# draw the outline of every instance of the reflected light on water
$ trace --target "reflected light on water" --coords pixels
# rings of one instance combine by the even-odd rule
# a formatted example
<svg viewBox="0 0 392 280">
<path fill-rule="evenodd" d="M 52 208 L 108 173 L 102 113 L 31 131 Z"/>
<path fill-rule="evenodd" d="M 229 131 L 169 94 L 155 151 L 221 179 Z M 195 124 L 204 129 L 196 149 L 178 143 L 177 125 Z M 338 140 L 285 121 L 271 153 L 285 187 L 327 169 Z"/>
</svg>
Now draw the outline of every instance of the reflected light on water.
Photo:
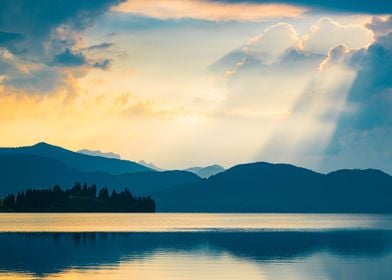
<svg viewBox="0 0 392 280">
<path fill-rule="evenodd" d="M 32 280 L 41 279 L 46 280 L 79 279 L 83 280 L 162 279 L 186 279 L 309 280 L 319 279 L 332 280 L 348 279 L 363 280 L 373 279 L 382 280 L 392 280 L 392 238 L 391 215 L 356 215 L 270 214 L 0 214 L 0 280 Z"/>
<path fill-rule="evenodd" d="M 154 254 L 147 259 L 123 260 L 116 265 L 107 265 L 83 267 L 76 266 L 64 271 L 42 275 L 37 275 L 20 272 L 9 273 L 0 271 L 0 280 L 34 280 L 38 279 L 47 280 L 118 280 L 139 279 L 147 280 L 151 279 L 174 280 L 187 279 L 191 280 L 202 279 L 249 279 L 266 280 L 270 279 L 289 280 L 339 279 L 354 279 L 358 280 L 373 279 L 386 280 L 391 274 L 392 255 L 390 255 L 381 261 L 376 259 L 372 260 L 364 259 L 338 259 L 329 253 L 320 253 L 290 261 L 275 260 L 260 262 L 247 259 L 240 259 L 227 254 L 216 255 L 205 252 L 193 252 L 193 254 L 169 253 Z"/>
<path fill-rule="evenodd" d="M 392 229 L 392 215 L 380 215 L 302 214 L 187 214 L 154 213 L 150 214 L 131 214 L 127 213 L 121 214 L 87 213 L 60 213 L 54 214 L 38 213 L 0 213 L 0 232 L 123 232 L 160 232 L 234 230 L 286 230 L 290 229 L 295 230 L 321 230 L 345 228 L 367 228 Z"/>
</svg>

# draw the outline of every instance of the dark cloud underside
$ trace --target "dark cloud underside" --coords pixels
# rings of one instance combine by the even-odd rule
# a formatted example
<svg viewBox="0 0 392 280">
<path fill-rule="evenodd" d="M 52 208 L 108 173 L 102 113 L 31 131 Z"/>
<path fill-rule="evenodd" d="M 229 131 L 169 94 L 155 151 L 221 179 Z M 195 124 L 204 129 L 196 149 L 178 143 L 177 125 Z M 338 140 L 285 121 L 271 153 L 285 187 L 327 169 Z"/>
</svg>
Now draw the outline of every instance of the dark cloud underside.
<svg viewBox="0 0 392 280">
<path fill-rule="evenodd" d="M 75 68 L 75 75 L 81 75 L 77 68 L 83 65 L 86 72 L 89 68 L 97 68 L 105 70 L 109 68 L 111 60 L 106 57 L 100 57 L 95 54 L 95 59 L 89 58 L 85 51 L 101 51 L 111 46 L 110 42 L 91 46 L 90 48 L 78 50 L 77 44 L 81 39 L 81 32 L 91 25 L 96 18 L 106 12 L 113 6 L 123 1 L 121 0 L 42 0 L 37 1 L 23 0 L 0 0 L 0 75 L 5 75 L 6 79 L 2 83 L 15 89 L 22 90 L 27 93 L 49 93 L 60 87 L 71 88 L 62 70 L 62 67 Z M 72 76 L 72 72 L 67 72 Z"/>
<path fill-rule="evenodd" d="M 392 13 L 392 0 L 245 0 L 247 1 L 239 0 L 219 0 L 219 2 L 224 2 L 239 3 L 243 2 L 254 3 L 281 3 L 288 4 L 305 6 L 310 7 L 315 9 L 326 10 L 330 10 L 340 12 L 369 13 L 370 14 L 385 14 Z"/>
<path fill-rule="evenodd" d="M 19 0 L 2 0 L 0 11 L 0 30 L 2 34 L 0 38 L 5 36 L 4 32 L 11 34 L 16 34 L 13 36 L 23 36 L 24 40 L 27 44 L 15 44 L 11 47 L 13 52 L 38 52 L 42 51 L 42 44 L 46 41 L 52 30 L 62 24 L 66 24 L 75 30 L 82 30 L 92 22 L 94 18 L 107 10 L 112 6 L 122 1 L 119 0 L 44 0 L 37 1 Z"/>
</svg>

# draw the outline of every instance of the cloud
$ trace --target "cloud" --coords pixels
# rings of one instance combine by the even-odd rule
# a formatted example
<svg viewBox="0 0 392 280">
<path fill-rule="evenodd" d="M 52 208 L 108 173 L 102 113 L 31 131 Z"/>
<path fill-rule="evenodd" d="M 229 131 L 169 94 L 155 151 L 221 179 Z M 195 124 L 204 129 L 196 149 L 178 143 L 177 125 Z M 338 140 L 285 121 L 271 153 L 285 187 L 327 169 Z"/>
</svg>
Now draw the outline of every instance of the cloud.
<svg viewBox="0 0 392 280">
<path fill-rule="evenodd" d="M 390 15 L 391 16 L 383 17 L 377 16 L 372 18 L 372 21 L 366 25 L 366 27 L 374 32 L 377 36 L 381 36 L 386 35 L 391 32 L 392 32 L 392 16 Z"/>
<path fill-rule="evenodd" d="M 36 55 L 45 52 L 45 43 L 49 40 L 54 30 L 61 25 L 69 26 L 73 31 L 81 31 L 91 24 L 95 18 L 109 9 L 113 5 L 115 5 L 122 1 L 116 0 L 103 0 L 91 1 L 87 0 L 73 1 L 51 0 L 30 1 L 26 0 L 2 0 L 0 12 L 0 30 L 4 32 L 19 34 L 23 36 L 23 40 L 14 43 L 10 48 L 12 52 L 17 53 L 32 54 Z"/>
<path fill-rule="evenodd" d="M 115 44 L 111 43 L 103 42 L 105 43 L 95 44 L 97 45 L 92 45 L 88 47 L 80 49 L 80 51 L 90 51 L 101 50 L 105 50 L 113 46 Z"/>
<path fill-rule="evenodd" d="M 292 25 L 284 22 L 273 25 L 263 31 L 264 32 L 252 38 L 241 48 L 235 50 L 219 59 L 213 64 L 208 67 L 210 71 L 221 74 L 221 76 L 223 72 L 226 78 L 231 78 L 242 71 L 270 66 L 276 69 L 279 65 L 287 67 L 294 67 L 294 64 L 303 65 L 307 63 L 311 66 L 318 66 L 326 57 L 328 60 L 336 58 L 338 49 L 328 55 L 329 51 L 337 46 L 343 46 L 348 49 L 356 50 L 369 46 L 374 40 L 373 32 L 363 26 L 355 25 L 344 25 L 334 21 L 327 17 L 323 17 L 312 26 L 309 33 L 300 38 Z"/>
<path fill-rule="evenodd" d="M 295 104 L 290 119 L 282 124 L 261 155 L 266 160 L 290 161 L 307 166 L 317 167 L 325 171 L 329 171 L 341 168 L 378 168 L 392 173 L 392 147 L 390 143 L 392 132 L 392 80 L 390 74 L 392 70 L 392 32 L 387 35 L 378 37 L 376 41 L 367 48 L 356 50 L 349 49 L 343 44 L 330 49 L 327 56 L 320 65 L 319 70 L 313 78 L 299 100 Z"/>
<path fill-rule="evenodd" d="M 245 2 L 237 3 L 203 0 L 161 0 L 151 1 L 129 0 L 120 5 L 113 7 L 113 10 L 122 13 L 130 13 L 158 19 L 174 19 L 191 18 L 200 20 L 217 21 L 226 21 L 230 20 L 241 21 L 256 21 L 278 17 L 298 17 L 306 12 L 305 8 L 278 3 L 274 4 L 266 3 L 253 3 Z"/>
<path fill-rule="evenodd" d="M 244 52 L 259 60 L 264 64 L 271 64 L 289 48 L 296 48 L 300 45 L 300 41 L 295 30 L 292 25 L 285 23 L 279 23 L 266 29 L 263 34 L 250 39 L 246 46 L 244 48 Z"/>
<path fill-rule="evenodd" d="M 362 26 L 356 25 L 344 25 L 334 21 L 327 17 L 322 17 L 316 24 L 312 26 L 310 32 L 302 37 L 302 44 L 305 50 L 314 53 L 325 54 L 332 48 L 338 45 L 344 45 L 351 49 L 358 49 L 366 47 L 372 43 L 374 39 L 373 33 L 368 29 Z"/>
<path fill-rule="evenodd" d="M 351 51 L 344 45 L 340 45 L 330 49 L 328 53 L 326 58 L 321 62 L 319 69 L 320 71 L 324 71 L 329 67 L 334 65 L 343 63 L 346 59 L 346 54 L 347 54 Z"/>
<path fill-rule="evenodd" d="M 300 39 L 290 25 L 280 24 L 279 28 L 269 28 L 267 37 L 264 33 L 249 41 L 244 48 L 234 50 L 209 68 L 215 71 L 226 69 L 222 74 L 226 72 L 227 97 L 222 107 L 230 113 L 267 113 L 288 112 L 287 117 L 266 142 L 257 160 L 288 161 L 323 170 L 330 170 L 334 168 L 334 163 L 341 168 L 354 167 L 362 168 L 371 166 L 361 160 L 367 157 L 378 164 L 372 166 L 392 171 L 386 167 L 392 162 L 392 146 L 390 146 L 388 135 L 392 135 L 392 80 L 390 76 L 392 72 L 392 34 L 374 38 L 372 31 L 361 26 L 340 24 L 328 18 L 322 18 L 313 27 L 307 36 Z"/>
<path fill-rule="evenodd" d="M 346 65 L 357 71 L 357 75 L 349 92 L 347 98 L 345 105 L 346 110 L 342 112 L 337 122 L 337 126 L 332 138 L 327 149 L 327 158 L 325 165 L 331 167 L 334 163 L 345 162 L 346 166 L 356 167 L 360 168 L 373 167 L 380 168 L 391 173 L 392 153 L 392 147 L 390 143 L 392 132 L 392 80 L 390 74 L 392 71 L 392 32 L 387 35 L 378 37 L 376 42 L 372 44 L 369 48 L 347 53 L 345 61 Z"/>
<path fill-rule="evenodd" d="M 290 5 L 295 5 L 304 6 L 316 11 L 327 11 L 348 12 L 355 13 L 378 14 L 383 14 L 392 13 L 392 2 L 388 0 L 376 0 L 368 1 L 364 0 L 360 1 L 356 0 L 343 0 L 345 1 L 337 0 L 272 0 L 250 0 L 246 1 L 242 0 L 218 0 L 218 2 L 229 3 L 257 3 L 261 4 L 268 3 L 282 3 Z"/>
<path fill-rule="evenodd" d="M 382 125 L 387 125 L 392 127 L 392 79 L 390 75 L 392 72 L 392 32 L 387 35 L 380 38 L 366 50 L 360 51 L 353 55 L 350 62 L 352 66 L 358 69 L 358 75 L 354 83 L 349 96 L 348 101 L 354 104 L 357 110 L 353 116 L 355 122 L 351 123 L 354 127 L 362 129 L 370 129 Z"/>
<path fill-rule="evenodd" d="M 70 67 L 76 67 L 84 65 L 86 63 L 86 59 L 83 54 L 79 53 L 75 53 L 70 50 L 71 49 L 66 49 L 65 51 L 55 56 L 54 59 L 53 63 L 56 65 L 60 65 Z"/>
<path fill-rule="evenodd" d="M 288 62 L 298 61 L 301 57 L 304 61 L 310 57 L 306 54 L 301 52 L 301 43 L 295 30 L 292 25 L 285 23 L 277 23 L 265 29 L 264 32 L 252 38 L 242 47 L 233 51 L 219 59 L 208 67 L 211 72 L 220 74 L 221 76 L 223 72 L 226 80 L 232 78 L 239 72 L 252 69 L 257 71 L 270 66 L 274 66 Z"/>
<path fill-rule="evenodd" d="M 92 64 L 92 67 L 95 68 L 101 69 L 104 70 L 108 70 L 111 66 L 112 61 L 109 59 L 105 59 L 102 61 L 98 61 Z"/>
<path fill-rule="evenodd" d="M 24 0 L 2 0 L 0 14 L 0 64 L 0 76 L 4 77 L 0 83 L 7 88 L 7 93 L 32 94 L 47 94 L 62 90 L 66 90 L 71 94 L 75 93 L 75 80 L 85 75 L 89 69 L 96 68 L 106 70 L 110 67 L 110 59 L 101 55 L 99 51 L 104 50 L 112 45 L 108 43 L 103 43 L 84 48 L 82 33 L 98 16 L 109 10 L 111 6 L 118 4 L 121 0 L 103 0 L 91 1 L 87 0 L 75 1 L 49 0 L 32 1 Z M 95 52 L 91 58 L 91 51 Z"/>
</svg>

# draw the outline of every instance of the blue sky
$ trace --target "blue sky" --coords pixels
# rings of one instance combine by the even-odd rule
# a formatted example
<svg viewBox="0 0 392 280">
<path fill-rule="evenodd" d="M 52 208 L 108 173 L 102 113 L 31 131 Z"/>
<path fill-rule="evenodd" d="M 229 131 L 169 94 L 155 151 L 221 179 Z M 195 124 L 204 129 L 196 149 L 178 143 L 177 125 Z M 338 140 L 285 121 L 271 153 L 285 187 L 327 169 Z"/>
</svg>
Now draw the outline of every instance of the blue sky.
<svg viewBox="0 0 392 280">
<path fill-rule="evenodd" d="M 146 160 L 165 168 L 183 168 L 195 165 L 221 164 L 227 167 L 240 162 L 260 161 L 287 162 L 323 171 L 345 168 L 379 168 L 392 173 L 392 80 L 390 76 L 392 64 L 392 1 L 258 1 L 160 0 L 150 1 L 128 0 L 71 1 L 49 0 L 38 1 L 16 0 L 3 0 L 0 16 L 0 127 L 2 133 L 1 146 L 29 145 L 42 140 L 77 150 L 87 148 L 114 152 L 133 160 Z"/>
</svg>

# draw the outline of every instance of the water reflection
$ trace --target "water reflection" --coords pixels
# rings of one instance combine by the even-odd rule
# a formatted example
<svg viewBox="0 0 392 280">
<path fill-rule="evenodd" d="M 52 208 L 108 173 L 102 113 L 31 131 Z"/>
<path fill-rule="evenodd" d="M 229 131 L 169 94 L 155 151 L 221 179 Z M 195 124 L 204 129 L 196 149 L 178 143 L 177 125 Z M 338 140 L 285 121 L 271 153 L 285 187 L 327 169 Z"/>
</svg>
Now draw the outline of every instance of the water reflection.
<svg viewBox="0 0 392 280">
<path fill-rule="evenodd" d="M 334 231 L 269 231 L 249 232 L 220 232 L 112 233 L 0 233 L 0 279 L 130 279 L 208 279 L 356 279 L 392 279 L 392 231 L 382 230 L 336 230 Z"/>
</svg>

